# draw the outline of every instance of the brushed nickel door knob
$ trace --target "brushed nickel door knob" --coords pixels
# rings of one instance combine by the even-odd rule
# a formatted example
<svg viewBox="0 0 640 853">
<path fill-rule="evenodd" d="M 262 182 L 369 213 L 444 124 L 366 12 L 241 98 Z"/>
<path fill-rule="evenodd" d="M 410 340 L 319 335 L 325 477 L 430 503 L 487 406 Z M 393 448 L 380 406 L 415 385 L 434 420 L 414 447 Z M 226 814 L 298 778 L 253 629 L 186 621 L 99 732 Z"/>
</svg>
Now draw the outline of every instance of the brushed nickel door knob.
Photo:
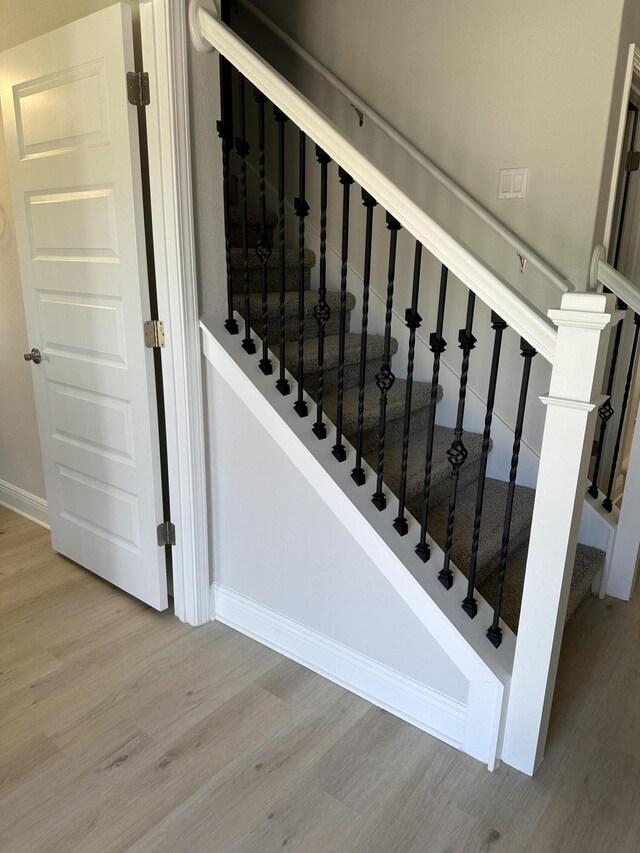
<svg viewBox="0 0 640 853">
<path fill-rule="evenodd" d="M 35 364 L 39 364 L 42 360 L 40 350 L 34 347 L 30 353 L 25 353 L 23 358 L 27 361 L 31 361 Z"/>
</svg>

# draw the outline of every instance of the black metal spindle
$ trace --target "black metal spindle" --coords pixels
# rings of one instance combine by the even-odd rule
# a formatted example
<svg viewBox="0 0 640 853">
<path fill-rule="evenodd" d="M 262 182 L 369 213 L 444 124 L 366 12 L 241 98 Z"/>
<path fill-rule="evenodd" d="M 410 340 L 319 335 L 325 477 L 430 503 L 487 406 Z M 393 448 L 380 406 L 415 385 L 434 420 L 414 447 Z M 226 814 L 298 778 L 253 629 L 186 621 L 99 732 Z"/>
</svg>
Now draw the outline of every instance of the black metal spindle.
<svg viewBox="0 0 640 853">
<path fill-rule="evenodd" d="M 597 499 L 599 495 L 598 482 L 604 447 L 604 441 L 608 423 L 614 414 L 614 410 L 611 404 L 611 397 L 616 373 L 617 363 L 624 321 L 624 319 L 617 324 L 609 369 L 606 394 L 607 398 L 599 408 L 598 415 L 600 419 L 600 424 L 595 461 L 592 476 L 592 483 L 588 490 L 590 496 Z M 617 307 L 621 310 L 627 310 L 626 304 L 618 300 Z"/>
<path fill-rule="evenodd" d="M 274 118 L 278 126 L 278 227 L 279 249 L 279 377 L 276 383 L 276 387 L 283 396 L 290 394 L 290 387 L 285 375 L 285 358 L 286 352 L 285 329 L 285 284 L 286 278 L 285 255 L 285 124 L 289 118 L 278 108 L 274 106 Z"/>
<path fill-rule="evenodd" d="M 425 469 L 422 504 L 420 539 L 414 551 L 424 563 L 430 559 L 430 545 L 426 542 L 430 502 L 431 475 L 435 426 L 435 420 L 439 381 L 440 360 L 442 354 L 446 349 L 447 344 L 443 336 L 443 332 L 448 276 L 448 269 L 442 264 L 441 271 L 436 327 L 435 331 L 430 335 L 430 349 L 433 354 L 433 362 L 430 401 L 425 459 Z"/>
<path fill-rule="evenodd" d="M 320 248 L 318 301 L 313 310 L 314 317 L 318 325 L 318 356 L 317 360 L 318 372 L 316 419 L 312 429 L 318 439 L 327 438 L 326 425 L 323 420 L 324 368 L 324 352 L 325 326 L 330 317 L 330 309 L 326 301 L 326 266 L 327 232 L 328 176 L 328 168 L 331 158 L 320 147 L 316 145 L 316 157 L 321 169 L 320 185 Z"/>
<path fill-rule="evenodd" d="M 477 603 L 474 596 L 480 533 L 486 478 L 487 461 L 491 443 L 491 429 L 503 332 L 507 328 L 507 324 L 493 311 L 490 321 L 495 332 L 487 398 L 479 476 L 478 481 L 470 563 L 469 570 L 467 595 L 461 606 L 472 619 L 477 615 Z"/>
<path fill-rule="evenodd" d="M 503 528 L 503 533 L 495 601 L 493 621 L 486 635 L 496 648 L 502 643 L 502 632 L 499 623 L 507 564 L 509 547 L 511 523 L 522 434 L 532 360 L 537 351 L 523 339 L 521 339 L 521 353 L 524 360 L 518 407 L 514 432 L 514 438 Z"/>
<path fill-rule="evenodd" d="M 374 208 L 378 202 L 363 188 L 362 193 L 362 200 L 366 211 L 365 244 L 363 276 L 363 292 L 359 376 L 358 409 L 356 454 L 356 463 L 351 475 L 353 480 L 359 486 L 363 485 L 366 480 L 362 463 L 363 434 L 364 419 L 367 349 L 370 288 L 373 223 Z"/>
<path fill-rule="evenodd" d="M 342 234 L 340 300 L 338 371 L 337 388 L 336 443 L 332 450 L 333 455 L 340 463 L 346 459 L 346 450 L 342 442 L 343 417 L 344 378 L 346 315 L 347 277 L 349 237 L 349 217 L 350 189 L 354 179 L 343 169 L 339 168 L 339 180 L 343 187 Z"/>
<path fill-rule="evenodd" d="M 625 383 L 624 392 L 620 412 L 620 416 L 607 488 L 606 497 L 602 504 L 603 508 L 608 512 L 612 512 L 613 504 L 611 498 L 615 479 L 618 459 L 622 440 L 624 434 L 626 415 L 632 383 L 636 365 L 636 359 L 640 329 L 640 314 L 634 313 L 634 320 L 635 327 L 631 352 Z"/>
<path fill-rule="evenodd" d="M 242 217 L 242 267 L 244 298 L 244 315 L 245 336 L 242 342 L 242 347 L 247 353 L 252 354 L 256 352 L 255 343 L 251 337 L 250 318 L 249 266 L 248 255 L 248 210 L 247 187 L 247 170 L 246 159 L 251 150 L 246 138 L 245 101 L 245 77 L 239 74 L 239 135 L 236 139 L 235 150 L 240 159 L 240 194 Z"/>
<path fill-rule="evenodd" d="M 265 166 L 265 107 L 267 100 L 266 96 L 256 88 L 254 88 L 254 99 L 258 105 L 259 185 L 261 235 L 256 247 L 256 253 L 262 265 L 262 356 L 259 363 L 260 370 L 266 375 L 270 375 L 273 370 L 268 348 L 268 262 L 272 252 L 267 235 L 266 171 Z"/>
<path fill-rule="evenodd" d="M 305 218 L 309 212 L 309 207 L 306 201 L 305 194 L 306 164 L 306 136 L 304 132 L 299 130 L 299 195 L 294 201 L 294 209 L 299 222 L 298 235 L 299 262 L 298 303 L 298 337 L 297 370 L 298 394 L 294 407 L 295 411 L 301 417 L 308 416 L 308 407 L 304 397 L 304 335 L 305 313 Z"/>
<path fill-rule="evenodd" d="M 438 575 L 440 581 L 446 589 L 450 589 L 453 584 L 453 575 L 450 568 L 451 552 L 452 548 L 458 485 L 460 470 L 466 460 L 468 453 L 463 441 L 463 426 L 468 376 L 470 353 L 475 348 L 476 338 L 472 335 L 473 320 L 475 304 L 475 294 L 470 291 L 468 297 L 465 327 L 459 331 L 459 346 L 463 353 L 461 369 L 459 396 L 456 423 L 454 431 L 454 439 L 447 453 L 448 460 L 451 466 L 450 491 L 443 565 Z"/>
<path fill-rule="evenodd" d="M 420 327 L 422 319 L 417 311 L 419 294 L 422 250 L 422 244 L 416 240 L 415 252 L 411 306 L 405 313 L 406 324 L 409 329 L 409 336 L 403 431 L 403 439 L 401 461 L 401 472 L 399 492 L 399 511 L 393 525 L 397 532 L 402 536 L 408 533 L 408 523 L 405 516 L 406 485 L 409 443 L 413 379 L 415 354 L 415 344 L 416 330 Z"/>
<path fill-rule="evenodd" d="M 389 259 L 387 285 L 385 321 L 384 346 L 383 360 L 380 370 L 376 375 L 376 385 L 380 391 L 379 412 L 376 491 L 372 497 L 372 502 L 380 512 L 386 507 L 386 496 L 382 490 L 385 446 L 387 396 L 395 381 L 395 377 L 391 369 L 391 328 L 393 312 L 393 302 L 398 231 L 401 227 L 400 223 L 388 213 L 386 214 L 387 227 L 390 232 Z"/>
<path fill-rule="evenodd" d="M 230 63 L 220 54 L 220 82 L 221 120 L 217 121 L 217 131 L 222 144 L 223 186 L 223 205 L 227 286 L 227 318 L 225 322 L 225 327 L 230 334 L 238 334 L 238 325 L 234 315 L 233 281 L 231 251 L 229 204 L 230 186 L 230 155 L 233 139 L 232 83 Z"/>
</svg>

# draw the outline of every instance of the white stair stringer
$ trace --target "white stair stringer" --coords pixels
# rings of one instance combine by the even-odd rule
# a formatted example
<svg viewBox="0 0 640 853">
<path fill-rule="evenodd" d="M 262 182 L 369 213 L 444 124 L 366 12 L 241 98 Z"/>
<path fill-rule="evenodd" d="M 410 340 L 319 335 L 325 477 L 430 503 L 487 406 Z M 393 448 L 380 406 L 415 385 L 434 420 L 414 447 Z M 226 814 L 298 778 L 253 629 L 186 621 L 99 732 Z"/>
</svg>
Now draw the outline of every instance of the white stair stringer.
<svg viewBox="0 0 640 853">
<path fill-rule="evenodd" d="M 239 336 L 230 336 L 224 327 L 225 315 L 215 314 L 202 318 L 202 351 L 209 364 L 225 381 L 331 511 L 336 520 L 358 544 L 395 592 L 470 684 L 463 723 L 458 708 L 454 725 L 459 737 L 434 724 L 425 709 L 422 720 L 416 710 L 415 685 L 404 696 L 402 678 L 389 680 L 388 673 L 375 679 L 357 680 L 358 660 L 326 636 L 311 642 L 304 630 L 304 651 L 299 651 L 300 626 L 287 627 L 286 619 L 268 617 L 269 609 L 257 602 L 218 616 L 230 624 L 422 728 L 494 768 L 500 757 L 500 741 L 515 648 L 515 634 L 502 622 L 503 644 L 496 650 L 485 637 L 493 616 L 492 609 L 477 593 L 478 614 L 472 621 L 461 608 L 468 582 L 453 564 L 454 586 L 447 592 L 436 578 L 443 561 L 443 551 L 430 539 L 431 559 L 424 565 L 414 552 L 420 525 L 409 515 L 409 533 L 401 538 L 391 525 L 397 514 L 397 499 L 387 491 L 387 509 L 381 513 L 371 504 L 373 473 L 364 463 L 368 483 L 358 489 L 350 477 L 355 461 L 355 450 L 344 440 L 348 458 L 340 465 L 330 453 L 335 441 L 335 429 L 327 419 L 327 439 L 319 441 L 310 429 L 315 419 L 315 403 L 306 395 L 310 416 L 300 419 L 292 408 L 298 386 L 288 373 L 292 393 L 284 398 L 273 389 L 278 367 L 274 358 L 274 374 L 265 377 L 258 368 L 258 356 L 250 356 L 241 348 Z M 349 657 L 348 676 L 335 670 L 345 656 Z M 427 709 L 429 696 L 417 704 Z M 376 683 L 385 685 L 384 690 L 375 688 Z M 372 666 L 359 668 L 371 673 Z M 220 598 L 228 605 L 230 596 Z M 243 612 L 247 621 L 238 620 Z"/>
</svg>

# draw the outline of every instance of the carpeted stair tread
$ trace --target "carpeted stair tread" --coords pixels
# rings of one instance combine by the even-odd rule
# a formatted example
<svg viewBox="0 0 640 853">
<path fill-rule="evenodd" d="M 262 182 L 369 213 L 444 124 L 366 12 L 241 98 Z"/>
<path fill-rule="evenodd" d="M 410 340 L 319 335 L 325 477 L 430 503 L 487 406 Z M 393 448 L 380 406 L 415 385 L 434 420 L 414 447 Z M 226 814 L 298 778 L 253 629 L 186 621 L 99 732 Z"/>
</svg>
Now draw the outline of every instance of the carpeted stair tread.
<svg viewBox="0 0 640 853">
<path fill-rule="evenodd" d="M 297 249 L 285 249 L 284 257 L 285 259 L 285 268 L 288 269 L 294 268 L 297 272 L 299 264 L 299 255 Z M 241 247 L 232 247 L 231 252 L 231 258 L 232 270 L 243 269 L 243 251 Z M 248 265 L 250 270 L 258 269 L 262 271 L 262 262 L 256 253 L 255 249 L 250 249 L 248 253 Z M 266 264 L 269 269 L 279 269 L 280 263 L 280 255 L 278 250 L 274 249 Z M 304 253 L 305 263 L 305 267 L 313 267 L 317 258 L 312 250 L 306 249 Z M 295 285 L 297 290 L 297 279 Z"/>
<path fill-rule="evenodd" d="M 338 368 L 339 361 L 339 336 L 333 336 L 325 337 L 324 352 L 324 373 Z M 361 336 L 359 333 L 346 333 L 345 338 L 345 355 L 344 359 L 345 369 L 352 365 L 359 365 Z M 381 364 L 384 351 L 384 335 L 370 335 L 368 339 L 367 352 L 367 361 L 373 360 Z M 310 347 L 305 347 L 304 356 L 304 375 L 317 374 L 317 345 Z M 298 353 L 297 342 L 291 342 L 286 345 L 286 367 L 292 374 L 297 375 L 297 361 Z M 395 354 L 398 348 L 398 340 L 391 338 L 391 353 Z M 315 393 L 315 387 L 307 389 L 309 393 Z"/>
<path fill-rule="evenodd" d="M 426 428 L 410 433 L 407 479 L 406 504 L 408 509 L 417 519 L 421 517 L 427 437 Z M 454 438 L 454 429 L 446 427 L 435 426 L 434 433 L 430 494 L 430 505 L 434 506 L 448 497 L 451 469 L 446 454 Z M 385 466 L 384 480 L 393 493 L 398 495 L 400 482 L 402 447 L 402 434 L 396 439 L 390 442 L 385 451 Z M 482 436 L 475 433 L 465 433 L 464 439 L 469 455 L 460 472 L 459 488 L 476 480 L 482 447 Z M 365 458 L 371 465 L 370 458 L 375 459 L 376 447 L 374 443 L 364 449 Z"/>
<path fill-rule="evenodd" d="M 296 341 L 298 334 L 298 292 L 286 291 L 284 297 L 285 341 Z M 279 294 L 275 292 L 267 293 L 268 335 L 270 345 L 278 344 L 280 335 L 279 328 Z M 305 340 L 317 338 L 318 332 L 318 325 L 312 313 L 314 307 L 317 303 L 317 291 L 306 290 L 304 294 L 304 328 Z M 339 327 L 340 301 L 340 292 L 327 291 L 326 301 L 332 313 L 324 328 L 328 337 L 337 334 Z M 262 333 L 262 299 L 260 294 L 249 293 L 250 311 L 250 326 L 259 337 Z M 346 303 L 346 329 L 349 330 L 350 314 L 354 307 L 356 300 L 353 294 L 347 292 Z M 234 308 L 242 317 L 244 310 L 244 296 L 237 293 L 234 296 Z"/>
<path fill-rule="evenodd" d="M 359 387 L 345 389 L 343 401 L 343 433 L 353 444 L 357 433 Z M 380 392 L 375 383 L 369 383 L 365 388 L 365 398 L 363 431 L 368 432 L 378 430 Z M 392 422 L 404 416 L 405 393 L 406 381 L 402 379 L 396 379 L 387 396 L 387 414 L 386 423 L 388 432 Z M 412 412 L 425 409 L 430 405 L 431 384 L 422 382 L 413 382 Z M 334 422 L 337 410 L 337 391 L 325 396 L 324 405 L 327 416 Z"/>
<path fill-rule="evenodd" d="M 229 208 L 229 223 L 232 225 L 242 225 L 242 205 L 231 205 Z M 247 212 L 247 225 L 261 225 L 261 213 L 259 207 L 249 205 Z M 267 228 L 272 229 L 277 225 L 277 214 L 274 210 L 268 209 L 266 213 L 266 224 Z"/>
<path fill-rule="evenodd" d="M 508 560 L 502 599 L 501 612 L 502 619 L 513 631 L 517 633 L 522 600 L 528 551 L 528 544 L 524 542 L 510 554 Z M 578 543 L 567 609 L 566 622 L 570 619 L 584 601 L 589 595 L 594 578 L 604 565 L 606 555 L 603 551 Z M 492 572 L 478 587 L 479 592 L 491 605 L 495 600 L 498 577 L 496 572 Z"/>
<path fill-rule="evenodd" d="M 493 479 L 486 478 L 476 575 L 477 586 L 499 565 L 508 483 Z M 463 573 L 467 574 L 470 562 L 477 489 L 477 484 L 473 482 L 458 490 L 456 505 L 454 533 L 451 559 Z M 523 541 L 528 540 L 535 490 L 521 486 L 516 486 L 511 525 L 510 547 L 515 551 Z M 445 544 L 448 512 L 448 499 L 431 507 L 427 532 L 442 548 Z"/>
</svg>

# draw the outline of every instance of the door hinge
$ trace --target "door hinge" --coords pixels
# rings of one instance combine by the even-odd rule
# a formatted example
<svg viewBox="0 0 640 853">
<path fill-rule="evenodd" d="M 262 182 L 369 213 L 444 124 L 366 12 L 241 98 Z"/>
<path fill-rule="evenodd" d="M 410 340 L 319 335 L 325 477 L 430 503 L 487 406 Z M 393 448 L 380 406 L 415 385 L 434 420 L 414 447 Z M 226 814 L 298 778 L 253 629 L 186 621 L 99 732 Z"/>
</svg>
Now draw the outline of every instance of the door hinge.
<svg viewBox="0 0 640 853">
<path fill-rule="evenodd" d="M 149 76 L 148 72 L 127 72 L 126 78 L 127 84 L 128 102 L 134 105 L 140 107 L 149 105 L 150 100 Z"/>
<path fill-rule="evenodd" d="M 627 159 L 625 169 L 628 172 L 634 172 L 640 170 L 640 151 L 630 151 L 627 155 Z"/>
<path fill-rule="evenodd" d="M 144 322 L 144 343 L 147 348 L 162 348 L 165 344 L 165 338 L 164 325 L 163 321 L 157 320 L 149 320 Z"/>
<path fill-rule="evenodd" d="M 167 546 L 165 545 L 175 546 L 176 540 L 175 526 L 170 520 L 157 525 L 157 537 L 158 547 Z"/>
</svg>

